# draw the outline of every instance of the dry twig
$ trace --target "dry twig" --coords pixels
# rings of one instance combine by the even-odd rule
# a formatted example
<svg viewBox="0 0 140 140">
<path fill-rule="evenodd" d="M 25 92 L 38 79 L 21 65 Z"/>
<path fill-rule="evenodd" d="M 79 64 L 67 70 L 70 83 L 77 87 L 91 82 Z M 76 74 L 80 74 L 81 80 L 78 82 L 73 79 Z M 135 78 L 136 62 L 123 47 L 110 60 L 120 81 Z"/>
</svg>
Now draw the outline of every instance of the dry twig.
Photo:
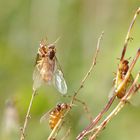
<svg viewBox="0 0 140 140">
<path fill-rule="evenodd" d="M 101 119 L 106 112 L 108 111 L 114 100 L 116 96 L 116 95 L 119 91 L 123 90 L 122 89 L 125 85 L 129 79 L 129 78 L 131 74 L 131 72 L 139 56 L 139 49 L 138 52 L 135 58 L 132 62 L 129 69 L 128 68 L 127 74 L 126 74 L 124 79 L 115 90 L 114 92 L 117 93 L 115 94 L 113 95 L 103 109 L 90 124 L 77 136 L 77 140 L 82 140 L 96 125 Z M 140 9 L 139 7 L 136 11 L 134 16 L 131 22 L 127 33 L 126 36 L 124 43 L 124 47 L 122 53 L 120 61 L 120 64 L 124 59 L 125 54 L 128 44 L 128 43 L 130 39 L 130 34 L 132 30 L 134 24 L 138 14 L 140 13 Z"/>
<path fill-rule="evenodd" d="M 47 140 L 51 140 L 59 128 L 59 127 L 62 122 L 62 118 L 64 117 L 60 118 L 58 122 L 50 134 Z M 55 137 L 56 137 L 56 136 L 55 135 Z"/>
<path fill-rule="evenodd" d="M 140 6 L 136 11 L 132 20 L 128 29 L 128 31 L 126 35 L 126 37 L 124 43 L 124 47 L 122 53 L 122 55 L 120 61 L 124 59 L 125 54 L 128 44 L 129 40 L 131 39 L 130 34 L 132 30 L 134 24 L 138 15 L 140 12 Z"/>
<path fill-rule="evenodd" d="M 120 101 L 119 103 L 113 110 L 105 119 L 100 125 L 95 128 L 95 132 L 93 128 L 94 133 L 91 137 L 90 140 L 95 140 L 100 131 L 103 130 L 107 124 L 111 121 L 112 118 L 116 116 L 119 112 L 131 98 L 135 92 L 135 90 L 136 84 L 140 75 L 140 72 L 139 72 L 136 77 L 133 83 L 128 91 L 125 95 Z"/>
<path fill-rule="evenodd" d="M 77 90 L 72 97 L 71 102 L 70 100 L 70 104 L 71 108 L 70 108 L 65 112 L 64 116 L 60 119 L 55 127 L 52 131 L 48 138 L 48 140 L 51 140 L 49 139 L 53 137 L 52 136 L 56 133 L 58 126 L 62 123 L 63 119 L 64 117 L 65 119 L 65 117 L 69 112 L 74 104 L 74 102 L 76 98 L 76 97 L 79 92 L 83 87 L 86 80 L 89 76 L 91 72 L 96 64 L 97 57 L 99 52 L 100 42 L 103 36 L 104 32 L 102 32 L 98 39 L 96 50 L 95 55 L 93 58 L 92 64 L 89 70 L 86 74 L 81 82 L 80 86 Z"/>
<path fill-rule="evenodd" d="M 23 128 L 21 128 L 21 135 L 20 140 L 24 140 L 25 138 L 25 133 L 28 122 L 28 121 L 31 117 L 30 116 L 30 111 L 32 106 L 33 100 L 36 94 L 36 90 L 33 90 L 32 97 L 31 98 L 27 112 L 24 123 Z"/>
<path fill-rule="evenodd" d="M 89 70 L 86 74 L 82 80 L 80 85 L 76 92 L 75 93 L 71 101 L 71 105 L 72 103 L 73 105 L 74 99 L 82 88 L 83 88 L 85 82 L 89 76 L 91 72 L 96 64 L 97 57 L 99 52 L 100 44 L 101 40 L 103 36 L 104 32 L 102 32 L 98 39 L 97 44 L 96 50 L 95 54 L 93 58 L 92 64 Z"/>
<path fill-rule="evenodd" d="M 112 104 L 116 96 L 115 94 L 114 95 L 109 101 L 105 107 L 103 109 L 97 116 L 89 125 L 89 126 L 84 129 L 77 137 L 76 139 L 78 140 L 82 140 L 87 134 L 91 133 L 91 131 L 100 120 L 103 116 L 104 113 L 106 113 Z M 129 69 L 125 77 L 125 78 L 118 87 L 115 91 L 115 93 L 118 93 L 118 91 L 119 91 L 123 88 L 125 84 L 128 80 L 133 69 L 135 64 L 138 59 L 140 55 L 140 49 L 138 49 L 137 53 L 131 64 Z"/>
</svg>

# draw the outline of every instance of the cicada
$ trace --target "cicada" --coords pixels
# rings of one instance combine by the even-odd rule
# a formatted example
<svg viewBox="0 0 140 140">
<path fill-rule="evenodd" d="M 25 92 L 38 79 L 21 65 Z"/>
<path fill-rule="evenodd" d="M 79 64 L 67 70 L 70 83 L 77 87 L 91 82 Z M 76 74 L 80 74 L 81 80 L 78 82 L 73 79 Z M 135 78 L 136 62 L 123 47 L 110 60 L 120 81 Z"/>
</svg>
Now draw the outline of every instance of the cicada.
<svg viewBox="0 0 140 140">
<path fill-rule="evenodd" d="M 140 8 L 139 7 L 136 11 L 134 16 L 132 20 L 128 29 L 124 43 L 124 45 L 121 56 L 117 71 L 116 76 L 114 80 L 114 90 L 115 88 L 114 96 L 115 94 L 118 98 L 122 98 L 123 97 L 130 86 L 133 83 L 134 79 L 131 73 L 132 69 L 133 69 L 136 62 L 139 57 L 140 53 L 140 49 L 138 50 L 136 55 L 132 62 L 131 63 L 129 67 L 129 59 L 126 59 L 124 58 L 126 51 L 129 41 L 133 40 L 132 39 L 130 36 L 131 31 L 137 17 L 137 16 L 140 12 Z M 136 91 L 139 87 L 139 85 L 135 87 L 135 89 Z M 122 86 L 119 85 L 123 84 L 122 85 Z"/>
<path fill-rule="evenodd" d="M 38 50 L 35 65 L 35 69 L 33 75 L 33 89 L 35 90 L 39 88 L 43 82 L 48 85 L 49 85 L 53 84 L 56 88 L 61 94 L 66 94 L 67 92 L 67 85 L 63 75 L 62 70 L 58 62 L 56 55 L 56 48 L 55 43 L 54 43 L 47 45 L 46 44 L 44 41 L 41 41 L 40 44 L 40 46 Z"/>
<path fill-rule="evenodd" d="M 122 61 L 121 61 L 118 67 L 117 74 L 116 73 L 116 78 L 114 80 L 114 86 L 116 90 L 118 87 L 122 82 L 125 78 L 127 72 L 129 68 L 129 61 L 128 60 L 124 60 Z M 128 79 L 125 83 L 123 87 L 122 86 L 121 90 L 119 90 L 116 94 L 118 98 L 122 98 L 125 94 L 127 89 L 129 88 L 132 83 L 133 83 L 134 79 L 132 75 L 131 73 Z"/>
<path fill-rule="evenodd" d="M 63 117 L 66 111 L 71 108 L 69 104 L 65 103 L 60 103 L 56 105 L 56 107 L 52 109 L 45 114 L 41 117 L 40 122 L 42 122 L 48 119 L 49 119 L 49 125 L 51 129 L 55 129 L 54 128 L 57 124 L 59 120 Z"/>
</svg>

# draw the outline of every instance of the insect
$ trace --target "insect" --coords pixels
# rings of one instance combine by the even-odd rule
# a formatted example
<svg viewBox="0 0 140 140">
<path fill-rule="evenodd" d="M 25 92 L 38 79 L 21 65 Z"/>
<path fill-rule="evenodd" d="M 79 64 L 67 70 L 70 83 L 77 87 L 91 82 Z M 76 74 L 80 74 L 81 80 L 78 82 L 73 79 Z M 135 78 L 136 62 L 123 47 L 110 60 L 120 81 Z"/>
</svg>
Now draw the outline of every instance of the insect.
<svg viewBox="0 0 140 140">
<path fill-rule="evenodd" d="M 40 122 L 44 122 L 43 121 L 48 119 L 49 117 L 49 125 L 51 129 L 55 129 L 54 128 L 57 124 L 59 120 L 63 117 L 66 111 L 72 107 L 68 104 L 66 103 L 60 103 L 58 104 L 57 104 L 55 108 L 52 109 L 45 114 L 41 117 Z"/>
<path fill-rule="evenodd" d="M 116 75 L 115 79 L 113 80 L 114 82 L 114 86 L 112 91 L 111 89 L 111 95 L 109 95 L 109 100 L 102 110 L 99 113 L 85 129 L 77 136 L 77 140 L 83 140 L 86 135 L 91 134 L 92 136 L 88 139 L 96 139 L 96 137 L 102 129 L 101 125 L 106 126 L 106 125 L 110 120 L 108 119 L 112 119 L 113 115 L 115 116 L 121 109 L 123 107 L 121 103 L 122 102 L 127 103 L 130 98 L 129 94 L 128 94 L 130 91 L 134 93 L 140 88 L 140 86 L 133 83 L 137 80 L 135 79 L 134 81 L 132 74 L 131 74 L 134 67 L 140 55 L 140 47 L 138 50 L 134 58 L 130 64 L 129 66 L 129 59 L 126 59 L 124 58 L 127 47 L 130 40 L 131 40 L 130 33 L 135 22 L 137 16 L 140 12 L 140 8 L 139 7 L 136 11 L 134 16 L 130 24 L 124 43 L 123 51 L 122 52 Z M 118 105 L 122 106 L 118 108 L 118 106 L 109 114 L 101 124 L 97 125 L 98 122 L 102 119 L 104 115 L 110 108 L 116 98 L 116 96 L 121 99 L 121 100 Z M 128 97 L 129 95 L 129 99 Z M 103 128 L 105 128 L 104 126 Z"/>
<path fill-rule="evenodd" d="M 129 68 L 129 61 L 127 60 L 122 60 L 119 65 L 118 68 L 116 77 L 114 81 L 114 86 L 116 90 L 118 87 L 122 82 L 125 78 L 127 72 Z M 123 87 L 122 86 L 121 90 L 119 90 L 116 94 L 118 98 L 121 98 L 125 95 L 126 91 L 131 84 L 133 83 L 134 79 L 131 73 L 128 79 L 125 83 Z"/>
<path fill-rule="evenodd" d="M 137 11 L 136 11 L 131 23 L 128 30 L 125 40 L 123 49 L 122 54 L 120 59 L 120 63 L 119 63 L 116 75 L 116 79 L 115 77 L 114 82 L 115 94 L 118 98 L 122 98 L 125 94 L 127 90 L 130 86 L 133 83 L 134 79 L 131 73 L 132 70 L 140 54 L 140 50 L 138 50 L 138 51 L 135 58 L 134 58 L 132 62 L 129 67 L 129 62 L 128 60 L 130 59 L 126 59 L 124 58 L 129 41 L 133 38 L 130 37 L 130 33 L 135 22 L 137 16 L 140 12 L 140 8 L 138 8 Z M 119 87 L 121 83 L 122 85 L 122 82 L 124 81 L 125 79 L 125 81 L 121 87 L 120 89 Z M 137 85 L 135 88 L 135 90 L 139 88 Z"/>
<path fill-rule="evenodd" d="M 67 87 L 62 71 L 57 59 L 56 54 L 56 49 L 55 45 L 56 41 L 54 43 L 47 45 L 46 44 L 44 41 L 41 41 L 40 44 L 40 46 L 38 50 L 36 59 L 35 68 L 33 75 L 33 81 L 34 81 L 33 85 L 33 89 L 37 89 L 41 86 L 42 82 L 43 82 L 49 85 L 53 84 L 56 88 L 61 94 L 66 94 L 67 92 Z"/>
</svg>

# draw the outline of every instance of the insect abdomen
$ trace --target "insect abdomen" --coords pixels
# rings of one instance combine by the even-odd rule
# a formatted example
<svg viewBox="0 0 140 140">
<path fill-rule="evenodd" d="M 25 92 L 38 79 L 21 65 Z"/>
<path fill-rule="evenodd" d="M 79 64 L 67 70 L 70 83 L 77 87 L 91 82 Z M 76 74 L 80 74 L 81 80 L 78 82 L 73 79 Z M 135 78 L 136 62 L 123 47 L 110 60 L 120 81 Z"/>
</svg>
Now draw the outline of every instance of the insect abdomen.
<svg viewBox="0 0 140 140">
<path fill-rule="evenodd" d="M 62 115 L 62 113 L 60 112 L 53 112 L 50 114 L 50 118 L 49 123 L 51 129 L 53 129 L 56 125 L 60 119 Z"/>
<path fill-rule="evenodd" d="M 134 80 L 132 75 L 131 74 L 128 80 L 124 86 L 125 87 L 121 87 L 123 88 L 119 91 L 118 90 L 117 96 L 118 98 L 122 98 L 126 93 L 126 92 L 131 84 L 132 84 Z M 121 80 L 121 82 L 122 82 L 122 81 Z"/>
</svg>

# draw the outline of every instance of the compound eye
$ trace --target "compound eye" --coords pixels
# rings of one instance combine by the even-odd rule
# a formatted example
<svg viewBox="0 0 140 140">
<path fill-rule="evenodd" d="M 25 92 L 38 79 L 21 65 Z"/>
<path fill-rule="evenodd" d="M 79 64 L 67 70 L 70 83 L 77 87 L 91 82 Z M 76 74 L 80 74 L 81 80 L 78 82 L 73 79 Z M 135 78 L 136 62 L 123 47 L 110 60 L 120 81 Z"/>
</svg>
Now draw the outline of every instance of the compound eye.
<svg viewBox="0 0 140 140">
<path fill-rule="evenodd" d="M 55 54 L 54 50 L 51 50 L 49 53 L 49 58 L 52 59 L 54 58 Z"/>
</svg>

